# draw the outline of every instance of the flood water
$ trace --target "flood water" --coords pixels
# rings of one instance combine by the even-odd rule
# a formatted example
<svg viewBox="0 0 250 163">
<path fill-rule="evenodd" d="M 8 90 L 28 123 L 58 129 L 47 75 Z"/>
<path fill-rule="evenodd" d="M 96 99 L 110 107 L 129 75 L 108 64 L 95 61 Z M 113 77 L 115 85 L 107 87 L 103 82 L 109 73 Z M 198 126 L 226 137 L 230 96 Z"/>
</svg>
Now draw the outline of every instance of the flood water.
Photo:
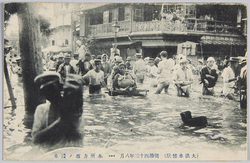
<svg viewBox="0 0 250 163">
<path fill-rule="evenodd" d="M 117 158 L 121 158 L 119 154 L 126 153 L 158 153 L 162 154 L 161 160 L 167 160 L 164 154 L 183 153 L 197 153 L 201 159 L 207 159 L 214 158 L 219 160 L 221 157 L 231 159 L 237 158 L 244 159 L 246 154 L 247 144 L 246 146 L 247 134 L 247 115 L 246 110 L 240 109 L 238 101 L 232 101 L 220 96 L 220 92 L 222 89 L 222 83 L 220 78 L 216 86 L 216 96 L 201 96 L 201 86 L 197 80 L 192 86 L 191 98 L 177 97 L 175 88 L 172 84 L 169 89 L 169 94 L 162 93 L 158 95 L 154 94 L 155 87 L 150 89 L 148 81 L 140 87 L 149 89 L 149 94 L 145 97 L 133 97 L 115 96 L 111 97 L 104 93 L 99 96 L 89 96 L 87 87 L 85 88 L 84 95 L 83 117 L 84 121 L 84 149 L 97 149 L 109 154 L 118 154 Z M 6 86 L 4 86 L 4 120 L 3 131 L 4 145 L 3 149 L 5 158 L 10 159 L 20 159 L 29 152 L 36 148 L 31 142 L 31 136 L 30 138 L 31 129 L 27 129 L 23 123 L 25 114 L 22 90 L 22 86 L 17 84 L 14 89 L 18 107 L 14 110 L 10 107 L 10 103 Z M 179 113 L 190 110 L 193 117 L 200 116 L 207 116 L 208 126 L 204 128 L 199 128 L 184 126 Z"/>
</svg>

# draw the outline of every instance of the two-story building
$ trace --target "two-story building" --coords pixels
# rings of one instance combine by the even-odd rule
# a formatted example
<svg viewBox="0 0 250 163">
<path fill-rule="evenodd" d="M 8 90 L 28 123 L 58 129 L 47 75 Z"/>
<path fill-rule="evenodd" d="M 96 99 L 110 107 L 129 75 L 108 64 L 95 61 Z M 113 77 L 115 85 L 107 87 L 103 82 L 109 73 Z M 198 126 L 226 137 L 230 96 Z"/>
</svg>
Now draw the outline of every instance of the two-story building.
<svg viewBox="0 0 250 163">
<path fill-rule="evenodd" d="M 193 55 L 199 58 L 213 56 L 219 59 L 224 59 L 225 55 L 235 56 L 244 55 L 246 50 L 246 35 L 243 34 L 246 24 L 243 20 L 246 19 L 246 6 L 238 4 L 237 5 L 225 4 L 216 4 L 182 3 L 178 4 L 168 3 L 164 4 L 156 3 L 106 3 L 90 8 L 83 8 L 74 12 L 80 16 L 80 31 L 79 35 L 83 37 L 92 38 L 95 43 L 92 48 L 92 53 L 96 55 L 102 54 L 103 52 L 110 53 L 110 48 L 114 47 L 115 38 L 117 41 L 117 47 L 120 51 L 122 57 L 125 58 L 129 56 L 133 57 L 136 52 L 142 52 L 144 57 L 156 57 L 161 50 L 167 50 L 170 55 L 174 55 L 181 50 L 190 48 L 194 46 L 187 46 L 180 44 L 188 41 L 197 45 L 186 55 Z M 119 27 L 119 31 L 115 32 L 114 26 L 115 22 Z"/>
<path fill-rule="evenodd" d="M 72 28 L 73 16 L 72 11 L 75 10 L 79 9 L 79 4 L 77 3 L 54 3 L 53 5 L 54 19 L 52 25 L 52 33 L 49 38 L 50 46 L 54 46 L 59 50 L 57 51 L 72 52 L 73 50 L 74 42 L 75 42 L 74 38 L 72 34 L 73 32 Z"/>
</svg>

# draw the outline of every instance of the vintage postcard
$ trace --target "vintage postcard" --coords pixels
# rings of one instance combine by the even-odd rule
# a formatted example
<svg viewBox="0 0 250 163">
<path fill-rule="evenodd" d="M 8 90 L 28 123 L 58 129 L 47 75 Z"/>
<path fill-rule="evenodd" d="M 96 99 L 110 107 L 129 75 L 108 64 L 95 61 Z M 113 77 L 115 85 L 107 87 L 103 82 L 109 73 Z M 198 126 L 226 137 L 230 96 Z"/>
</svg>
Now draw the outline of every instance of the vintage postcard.
<svg viewBox="0 0 250 163">
<path fill-rule="evenodd" d="M 247 5 L 243 3 L 172 3 L 168 2 L 148 3 L 78 3 L 67 2 L 55 3 L 30 2 L 16 3 L 4 3 L 4 35 L 3 120 L 3 159 L 8 161 L 15 160 L 102 161 L 139 161 L 242 161 L 247 160 L 247 21 Z"/>
</svg>

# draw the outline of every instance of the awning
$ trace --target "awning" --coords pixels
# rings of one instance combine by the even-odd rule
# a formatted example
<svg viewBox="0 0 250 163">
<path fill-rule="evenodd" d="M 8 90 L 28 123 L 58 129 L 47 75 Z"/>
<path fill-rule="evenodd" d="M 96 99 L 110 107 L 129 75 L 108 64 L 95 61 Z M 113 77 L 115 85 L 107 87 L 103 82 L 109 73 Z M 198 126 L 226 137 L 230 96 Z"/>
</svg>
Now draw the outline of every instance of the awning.
<svg viewBox="0 0 250 163">
<path fill-rule="evenodd" d="M 118 46 L 126 46 L 134 44 L 141 44 L 141 41 L 126 41 L 122 42 L 118 42 L 117 45 Z M 112 43 L 112 45 L 113 47 L 115 43 Z"/>
<path fill-rule="evenodd" d="M 246 41 L 245 38 L 239 37 L 232 37 L 216 36 L 202 36 L 201 39 L 201 43 L 205 44 L 214 45 L 239 45 L 243 46 L 246 45 Z"/>
<path fill-rule="evenodd" d="M 206 40 L 202 41 L 203 44 L 218 45 L 238 45 L 242 46 L 246 45 L 246 43 L 238 41 L 232 41 L 234 42 L 230 41 L 227 41 L 223 40 L 225 41 L 221 40 Z"/>
<path fill-rule="evenodd" d="M 181 42 L 171 41 L 156 40 L 143 40 L 142 42 L 142 46 L 145 47 L 159 47 L 172 46 L 176 46 Z"/>
</svg>

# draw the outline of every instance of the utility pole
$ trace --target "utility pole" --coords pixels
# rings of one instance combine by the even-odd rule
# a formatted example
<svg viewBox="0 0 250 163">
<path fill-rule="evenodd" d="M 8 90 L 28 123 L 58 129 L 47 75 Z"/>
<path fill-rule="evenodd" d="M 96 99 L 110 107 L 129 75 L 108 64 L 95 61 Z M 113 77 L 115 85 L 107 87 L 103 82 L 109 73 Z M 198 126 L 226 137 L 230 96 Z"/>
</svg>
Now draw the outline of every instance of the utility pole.
<svg viewBox="0 0 250 163">
<path fill-rule="evenodd" d="M 24 98 L 25 106 L 25 110 L 29 113 L 34 113 L 35 110 L 38 104 L 44 103 L 44 99 L 39 95 L 39 88 L 35 87 L 34 79 L 37 75 L 43 73 L 42 57 L 40 41 L 39 37 L 40 35 L 40 28 L 39 17 L 37 13 L 37 8 L 39 4 L 33 3 L 20 3 L 18 14 L 19 34 L 19 38 L 20 52 L 22 60 L 21 61 L 23 80 Z"/>
</svg>

